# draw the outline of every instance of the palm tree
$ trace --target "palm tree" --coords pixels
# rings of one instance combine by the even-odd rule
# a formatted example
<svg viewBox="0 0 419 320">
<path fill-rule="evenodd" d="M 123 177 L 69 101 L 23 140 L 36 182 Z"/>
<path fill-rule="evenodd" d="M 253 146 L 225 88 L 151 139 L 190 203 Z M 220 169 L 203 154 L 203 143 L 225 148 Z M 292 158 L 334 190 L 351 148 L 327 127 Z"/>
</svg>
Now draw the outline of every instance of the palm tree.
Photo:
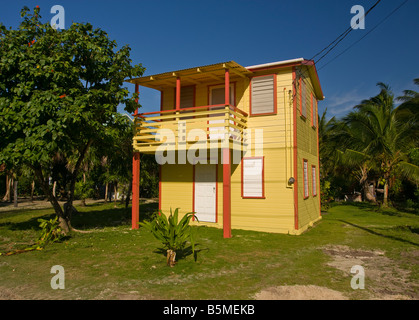
<svg viewBox="0 0 419 320">
<path fill-rule="evenodd" d="M 377 83 L 381 90 L 378 95 L 367 100 L 362 101 L 360 105 L 355 106 L 356 110 L 349 113 L 343 120 L 347 130 L 346 143 L 349 149 L 362 153 L 367 157 L 373 159 L 376 163 L 384 185 L 384 198 L 383 205 L 388 206 L 388 191 L 390 179 L 397 174 L 400 174 L 415 181 L 419 181 L 419 167 L 409 163 L 407 154 L 417 143 L 415 132 L 417 128 L 415 119 L 406 120 L 406 108 L 396 108 L 394 102 L 394 96 L 388 85 L 381 83 Z"/>
</svg>

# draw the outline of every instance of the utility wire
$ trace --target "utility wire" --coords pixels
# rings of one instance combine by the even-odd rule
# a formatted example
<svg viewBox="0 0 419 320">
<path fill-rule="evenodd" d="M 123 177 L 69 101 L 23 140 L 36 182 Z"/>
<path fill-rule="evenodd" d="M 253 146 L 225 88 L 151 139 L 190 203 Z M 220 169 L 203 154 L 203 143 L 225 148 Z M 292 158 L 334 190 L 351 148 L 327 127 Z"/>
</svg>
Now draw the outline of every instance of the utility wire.
<svg viewBox="0 0 419 320">
<path fill-rule="evenodd" d="M 319 58 L 316 62 L 317 63 L 320 61 L 327 55 L 342 41 L 348 36 L 350 32 L 354 30 L 353 26 L 352 25 L 347 29 L 346 29 L 344 33 L 343 33 L 325 48 L 314 56 L 311 60 L 314 60 L 315 57 L 319 55 L 330 47 L 331 47 L 328 51 Z M 360 20 L 360 22 L 365 19 L 368 14 L 383 0 L 378 0 L 372 7 L 367 10 L 367 11 Z"/>
<path fill-rule="evenodd" d="M 379 26 L 385 22 L 388 18 L 397 12 L 400 8 L 406 4 L 409 0 L 406 0 L 398 6 L 376 25 L 370 30 L 362 37 L 353 43 L 348 47 L 336 56 L 331 60 L 325 64 L 320 68 L 317 70 L 319 71 L 335 60 L 339 57 L 345 53 L 362 40 L 372 32 Z"/>
</svg>

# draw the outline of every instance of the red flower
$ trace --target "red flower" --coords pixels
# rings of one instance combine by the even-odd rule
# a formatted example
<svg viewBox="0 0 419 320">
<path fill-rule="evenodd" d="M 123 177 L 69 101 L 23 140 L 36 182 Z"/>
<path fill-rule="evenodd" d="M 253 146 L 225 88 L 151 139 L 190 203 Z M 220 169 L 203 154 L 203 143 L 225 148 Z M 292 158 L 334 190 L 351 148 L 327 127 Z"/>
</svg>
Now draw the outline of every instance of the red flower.
<svg viewBox="0 0 419 320">
<path fill-rule="evenodd" d="M 39 9 L 40 8 L 38 4 L 36 7 L 36 9 Z"/>
<path fill-rule="evenodd" d="M 62 94 L 64 95 L 59 96 L 60 99 L 66 97 L 66 94 Z"/>
</svg>

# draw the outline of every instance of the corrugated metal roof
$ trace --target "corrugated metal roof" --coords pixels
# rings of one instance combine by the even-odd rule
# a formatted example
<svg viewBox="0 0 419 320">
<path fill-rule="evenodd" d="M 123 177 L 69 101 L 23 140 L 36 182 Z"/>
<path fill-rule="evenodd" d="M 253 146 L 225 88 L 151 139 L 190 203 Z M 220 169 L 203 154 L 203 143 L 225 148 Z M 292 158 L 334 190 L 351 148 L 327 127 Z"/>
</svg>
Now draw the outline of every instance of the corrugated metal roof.
<svg viewBox="0 0 419 320">
<path fill-rule="evenodd" d="M 146 76 L 128 80 L 125 82 L 133 83 L 137 83 L 144 86 L 157 89 L 166 86 L 174 86 L 177 77 L 181 77 L 183 81 L 190 82 L 192 83 L 206 81 L 208 78 L 217 79 L 217 77 L 224 77 L 224 71 L 226 67 L 232 71 L 231 76 L 237 75 L 245 77 L 253 73 L 234 61 L 228 61 L 207 65 L 184 69 Z"/>
</svg>

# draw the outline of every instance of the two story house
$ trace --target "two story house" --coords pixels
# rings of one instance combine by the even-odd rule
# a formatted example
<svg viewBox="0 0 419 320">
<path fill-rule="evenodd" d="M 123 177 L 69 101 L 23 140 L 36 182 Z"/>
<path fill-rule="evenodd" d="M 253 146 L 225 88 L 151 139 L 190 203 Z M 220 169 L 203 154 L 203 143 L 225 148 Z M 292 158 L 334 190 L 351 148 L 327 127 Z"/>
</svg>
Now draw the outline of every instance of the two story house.
<svg viewBox="0 0 419 320">
<path fill-rule="evenodd" d="M 132 228 L 138 228 L 140 187 L 139 178 L 141 154 L 154 154 L 160 166 L 159 195 L 159 208 L 167 214 L 171 209 L 180 208 L 181 213 L 196 212 L 200 225 L 207 225 L 223 229 L 224 238 L 230 238 L 232 228 L 299 235 L 321 218 L 320 201 L 318 120 L 318 101 L 324 98 L 314 62 L 302 58 L 244 67 L 232 61 L 151 75 L 129 80 L 138 92 L 141 85 L 161 92 L 160 108 L 153 112 L 135 114 L 135 132 L 134 136 Z"/>
</svg>

